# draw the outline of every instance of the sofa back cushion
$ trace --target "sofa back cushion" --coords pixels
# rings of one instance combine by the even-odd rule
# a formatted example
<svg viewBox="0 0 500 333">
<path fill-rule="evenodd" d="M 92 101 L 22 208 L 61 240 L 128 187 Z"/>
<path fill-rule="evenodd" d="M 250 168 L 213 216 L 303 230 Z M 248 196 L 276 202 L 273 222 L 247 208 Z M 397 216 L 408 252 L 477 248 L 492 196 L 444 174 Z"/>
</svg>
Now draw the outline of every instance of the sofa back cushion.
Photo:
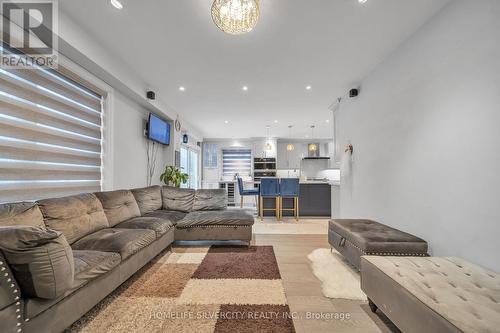
<svg viewBox="0 0 500 333">
<path fill-rule="evenodd" d="M 105 228 L 109 227 L 108 221 L 101 203 L 94 194 L 88 193 L 78 195 L 51 199 L 46 199 L 37 201 L 44 218 L 46 227 L 62 232 L 69 243 L 71 244 L 75 242 L 79 239 L 89 234 Z"/>
<path fill-rule="evenodd" d="M 140 210 L 142 216 L 143 215 L 161 209 L 162 207 L 161 186 L 152 186 L 150 187 L 135 189 L 131 190 L 131 191 L 135 198 Z"/>
<path fill-rule="evenodd" d="M 194 201 L 193 207 L 192 211 L 204 211 L 223 210 L 227 209 L 227 194 L 225 189 L 201 189 L 196 191 Z"/>
<path fill-rule="evenodd" d="M 195 190 L 191 189 L 183 189 L 174 187 L 164 186 L 162 189 L 162 193 L 163 209 L 167 210 L 171 210 L 184 212 L 188 212 L 192 211 L 195 194 Z"/>
<path fill-rule="evenodd" d="M 117 191 L 103 192 L 97 192 L 95 194 L 102 204 L 103 208 L 108 220 L 109 226 L 112 227 L 124 221 L 141 215 L 140 212 L 139 207 L 131 191 L 129 190 L 115 190 Z"/>
<path fill-rule="evenodd" d="M 74 278 L 74 263 L 72 250 L 62 233 L 40 226 L 1 226 L 0 231 L 0 247 L 15 278 L 22 291 L 14 290 L 15 293 L 21 293 L 25 297 L 35 297 L 47 299 L 53 299 L 62 295 L 73 286 Z"/>
<path fill-rule="evenodd" d="M 44 226 L 43 216 L 37 204 L 32 202 L 21 202 L 19 203 L 14 203 L 0 204 L 0 226 L 13 226 L 17 225 L 36 226 Z"/>
</svg>

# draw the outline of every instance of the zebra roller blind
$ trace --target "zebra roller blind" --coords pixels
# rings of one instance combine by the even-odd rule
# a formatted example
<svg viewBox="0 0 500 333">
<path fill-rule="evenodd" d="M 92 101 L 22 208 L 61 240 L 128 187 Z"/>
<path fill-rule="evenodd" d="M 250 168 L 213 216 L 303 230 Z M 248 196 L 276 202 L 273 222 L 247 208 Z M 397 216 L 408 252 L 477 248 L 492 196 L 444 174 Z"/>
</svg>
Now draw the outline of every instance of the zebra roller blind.
<svg viewBox="0 0 500 333">
<path fill-rule="evenodd" d="M 223 177 L 234 177 L 235 173 L 241 176 L 247 176 L 251 175 L 251 167 L 252 163 L 251 150 L 249 149 L 222 149 L 223 171 Z"/>
<path fill-rule="evenodd" d="M 0 69 L 0 202 L 22 201 L 61 196 L 84 192 L 100 191 L 101 187 L 102 149 L 102 96 L 84 84 L 76 81 L 77 77 L 63 68 L 57 71 L 46 69 Z"/>
</svg>

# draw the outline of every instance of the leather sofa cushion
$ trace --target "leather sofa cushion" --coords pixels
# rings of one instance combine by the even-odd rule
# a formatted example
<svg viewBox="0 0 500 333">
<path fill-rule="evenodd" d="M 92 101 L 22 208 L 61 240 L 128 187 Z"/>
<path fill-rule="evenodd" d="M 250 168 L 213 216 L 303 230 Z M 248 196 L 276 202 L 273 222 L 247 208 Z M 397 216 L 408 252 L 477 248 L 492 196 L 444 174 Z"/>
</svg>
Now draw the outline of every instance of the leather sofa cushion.
<svg viewBox="0 0 500 333">
<path fill-rule="evenodd" d="M 116 191 L 94 193 L 101 202 L 108 220 L 109 226 L 112 227 L 124 221 L 141 215 L 139 207 L 131 191 L 127 190 L 118 190 Z"/>
<path fill-rule="evenodd" d="M 174 226 L 187 215 L 187 213 L 176 211 L 160 210 L 158 210 L 153 212 L 145 214 L 144 217 L 155 217 L 170 221 Z"/>
<path fill-rule="evenodd" d="M 14 203 L 0 204 L 0 226 L 12 226 L 16 225 L 37 226 L 44 226 L 43 216 L 37 204 L 32 202 L 21 202 L 19 203 Z"/>
<path fill-rule="evenodd" d="M 163 210 L 171 210 L 185 212 L 190 212 L 193 207 L 194 198 L 195 194 L 195 190 L 191 189 L 185 189 L 173 187 L 165 186 L 162 188 L 162 192 Z"/>
<path fill-rule="evenodd" d="M 395 282 L 397 286 L 406 291 L 405 297 L 417 298 L 417 306 L 430 308 L 432 312 L 437 313 L 440 317 L 449 322 L 461 332 L 497 332 L 500 325 L 500 275 L 477 265 L 468 262 L 463 259 L 434 257 L 425 258 L 405 257 L 386 257 L 364 256 L 362 260 L 362 277 L 370 268 L 381 272 L 382 281 L 365 281 L 365 283 L 377 283 L 374 288 L 384 288 L 390 282 Z M 406 309 L 406 313 L 418 313 L 412 309 Z M 398 305 L 402 302 L 393 302 Z"/>
<path fill-rule="evenodd" d="M 21 290 L 14 289 L 14 292 L 24 296 L 51 299 L 59 297 L 72 287 L 74 279 L 74 264 L 72 250 L 62 233 L 54 230 L 33 226 L 2 226 L 0 230 L 0 247 L 13 273 L 15 279 L 21 288 Z"/>
<path fill-rule="evenodd" d="M 365 253 L 370 254 L 384 253 L 427 254 L 428 247 L 427 242 L 420 238 L 371 220 L 341 219 L 336 219 L 329 222 L 329 232 L 335 232 L 359 248 Z"/>
<path fill-rule="evenodd" d="M 70 244 L 91 233 L 109 227 L 108 221 L 105 214 L 101 203 L 94 194 L 88 193 L 78 195 L 52 199 L 38 200 L 38 204 L 43 214 L 46 226 L 52 229 L 62 232 Z"/>
<path fill-rule="evenodd" d="M 199 189 L 201 190 L 196 190 L 195 195 L 192 211 L 204 211 L 219 210 L 223 210 L 227 209 L 227 194 L 225 189 Z"/>
<path fill-rule="evenodd" d="M 161 209 L 162 207 L 161 186 L 152 186 L 150 187 L 135 189 L 131 190 L 132 193 L 136 200 L 140 210 L 141 214 L 142 215 Z"/>
<path fill-rule="evenodd" d="M 156 232 L 157 238 L 163 235 L 167 232 L 174 227 L 173 223 L 168 220 L 163 219 L 155 217 L 136 217 L 121 223 L 115 226 L 115 228 L 130 229 L 145 229 L 152 230 Z"/>
<path fill-rule="evenodd" d="M 75 267 L 75 276 L 73 288 L 61 296 L 56 299 L 49 300 L 37 298 L 31 298 L 25 299 L 25 318 L 33 318 L 54 305 L 80 288 L 92 280 L 110 271 L 117 266 L 118 266 L 121 261 L 119 253 L 94 251 L 81 251 L 75 250 L 73 252 Z"/>
<path fill-rule="evenodd" d="M 109 228 L 111 229 L 103 229 L 94 233 L 84 237 L 72 245 L 73 250 L 90 250 L 119 253 L 121 255 L 121 259 L 124 260 L 133 254 L 136 253 L 153 242 L 156 238 L 156 234 L 153 230 L 135 229 L 137 230 L 129 229 Z"/>
<path fill-rule="evenodd" d="M 250 226 L 254 224 L 254 217 L 243 210 L 226 210 L 222 211 L 198 211 L 189 213 L 186 217 L 177 223 L 176 227 L 180 229 L 203 226 Z"/>
<path fill-rule="evenodd" d="M 114 267 L 118 266 L 121 261 L 121 257 L 118 253 L 87 250 L 74 250 L 73 252 L 75 268 L 74 288 L 81 286 L 93 279 L 112 270 Z"/>
</svg>

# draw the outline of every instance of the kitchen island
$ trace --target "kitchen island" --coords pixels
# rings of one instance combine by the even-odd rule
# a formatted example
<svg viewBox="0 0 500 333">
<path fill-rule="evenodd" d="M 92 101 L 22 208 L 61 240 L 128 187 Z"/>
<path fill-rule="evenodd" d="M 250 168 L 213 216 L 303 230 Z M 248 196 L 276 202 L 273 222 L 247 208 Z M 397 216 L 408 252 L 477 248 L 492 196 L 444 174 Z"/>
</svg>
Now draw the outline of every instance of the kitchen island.
<svg viewBox="0 0 500 333">
<path fill-rule="evenodd" d="M 299 217 L 319 217 L 330 218 L 332 209 L 331 208 L 331 188 L 332 184 L 325 181 L 300 181 L 299 206 Z M 272 209 L 276 207 L 275 200 L 273 199 L 264 199 L 264 208 L 268 209 Z M 293 199 L 283 198 L 283 208 L 289 209 L 293 208 Z M 283 217 L 293 217 L 293 211 L 283 211 Z M 275 216 L 274 211 L 265 211 L 264 216 Z"/>
</svg>

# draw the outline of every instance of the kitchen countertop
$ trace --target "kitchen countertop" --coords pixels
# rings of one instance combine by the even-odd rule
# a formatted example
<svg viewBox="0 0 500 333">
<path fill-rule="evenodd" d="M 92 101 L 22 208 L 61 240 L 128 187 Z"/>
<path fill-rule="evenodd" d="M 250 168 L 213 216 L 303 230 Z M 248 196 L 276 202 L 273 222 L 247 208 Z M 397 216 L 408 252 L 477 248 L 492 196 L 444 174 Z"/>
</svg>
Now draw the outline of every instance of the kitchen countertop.
<svg viewBox="0 0 500 333">
<path fill-rule="evenodd" d="M 338 181 L 300 181 L 300 184 L 318 185 L 340 185 L 340 182 Z"/>
<path fill-rule="evenodd" d="M 340 186 L 340 181 L 338 180 L 302 180 L 301 179 L 300 184 L 317 185 L 323 185 Z M 246 184 L 260 184 L 260 181 L 246 180 L 242 181 Z M 220 180 L 217 182 L 222 183 L 235 183 L 238 181 L 234 180 Z"/>
</svg>

